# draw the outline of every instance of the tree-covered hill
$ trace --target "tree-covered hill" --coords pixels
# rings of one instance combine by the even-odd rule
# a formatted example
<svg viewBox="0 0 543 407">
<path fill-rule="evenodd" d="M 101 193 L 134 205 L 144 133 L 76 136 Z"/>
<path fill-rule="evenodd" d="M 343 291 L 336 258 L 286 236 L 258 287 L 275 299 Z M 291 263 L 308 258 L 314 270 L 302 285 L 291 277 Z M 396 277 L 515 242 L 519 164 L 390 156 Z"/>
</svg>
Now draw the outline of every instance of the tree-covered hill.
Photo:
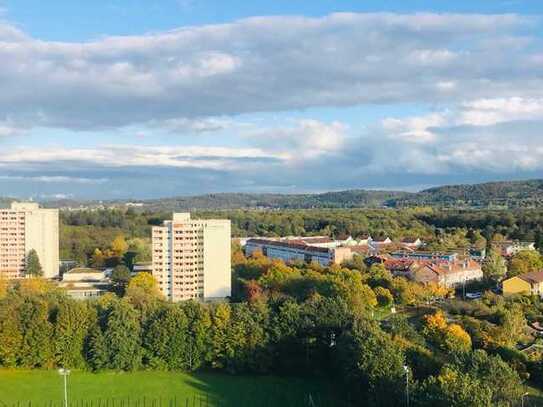
<svg viewBox="0 0 543 407">
<path fill-rule="evenodd" d="M 543 203 L 543 180 L 529 180 L 523 181 L 493 182 L 469 185 L 457 185 L 443 186 L 427 189 L 415 194 L 406 195 L 393 201 L 394 206 L 418 206 L 422 205 L 437 206 L 460 207 L 506 207 L 510 208 L 531 207 L 541 206 Z"/>
<path fill-rule="evenodd" d="M 543 206 L 543 180 L 492 182 L 479 184 L 449 185 L 430 188 L 416 193 L 393 191 L 366 190 L 360 189 L 321 193 L 289 194 L 267 193 L 216 193 L 194 196 L 182 196 L 147 200 L 85 201 L 69 200 L 49 201 L 44 203 L 47 207 L 73 208 L 126 207 L 127 203 L 136 204 L 135 208 L 154 212 L 161 211 L 220 210 L 256 208 L 269 209 L 301 209 L 401 207 L 427 206 L 455 208 L 530 208 Z M 0 198 L 0 207 L 7 206 L 10 200 Z"/>
</svg>

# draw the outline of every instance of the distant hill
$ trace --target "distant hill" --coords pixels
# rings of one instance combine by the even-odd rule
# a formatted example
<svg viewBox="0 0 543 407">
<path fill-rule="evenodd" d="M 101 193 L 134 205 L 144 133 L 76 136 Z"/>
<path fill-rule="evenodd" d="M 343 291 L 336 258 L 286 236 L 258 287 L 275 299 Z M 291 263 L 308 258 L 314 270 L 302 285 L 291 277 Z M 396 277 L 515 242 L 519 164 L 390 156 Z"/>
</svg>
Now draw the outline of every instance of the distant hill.
<svg viewBox="0 0 543 407">
<path fill-rule="evenodd" d="M 455 185 L 435 187 L 424 190 L 414 194 L 404 196 L 387 203 L 397 206 L 424 206 L 457 207 L 486 208 L 499 207 L 512 208 L 535 207 L 543 206 L 543 180 L 529 180 L 521 181 L 493 182 L 469 185 Z"/>
<path fill-rule="evenodd" d="M 185 197 L 179 197 L 162 199 L 137 201 L 144 204 L 143 208 L 154 210 L 184 210 L 201 209 L 205 210 L 251 208 L 274 209 L 299 209 L 324 208 L 382 207 L 386 202 L 405 197 L 409 194 L 402 192 L 353 190 L 348 191 L 330 192 L 319 194 L 259 194 L 237 193 L 222 193 Z"/>
<path fill-rule="evenodd" d="M 75 208 L 125 207 L 132 206 L 137 210 L 166 211 L 210 210 L 259 208 L 264 209 L 288 209 L 382 207 L 402 207 L 427 206 L 453 208 L 530 208 L 543 206 L 543 180 L 529 180 L 525 181 L 493 182 L 470 185 L 454 185 L 435 187 L 415 193 L 396 191 L 351 190 L 313 194 L 274 194 L 252 193 L 220 193 L 146 200 L 86 201 L 68 200 L 44 202 L 46 207 Z M 8 205 L 10 199 L 0 197 L 0 207 Z"/>
</svg>

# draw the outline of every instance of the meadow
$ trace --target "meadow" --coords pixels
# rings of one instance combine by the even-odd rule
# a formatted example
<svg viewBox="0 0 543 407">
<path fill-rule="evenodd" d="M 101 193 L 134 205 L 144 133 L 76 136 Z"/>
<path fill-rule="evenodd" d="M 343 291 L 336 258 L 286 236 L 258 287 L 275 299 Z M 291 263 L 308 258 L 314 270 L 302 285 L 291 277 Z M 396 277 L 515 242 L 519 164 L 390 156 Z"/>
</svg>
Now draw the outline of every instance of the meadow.
<svg viewBox="0 0 543 407">
<path fill-rule="evenodd" d="M 95 406 L 114 407 L 145 406 L 154 407 L 169 406 L 189 407 L 272 406 L 329 406 L 336 405 L 329 383 L 316 379 L 289 378 L 273 376 L 236 376 L 214 373 L 198 373 L 192 374 L 168 372 L 110 372 L 92 373 L 84 371 L 72 371 L 68 377 L 68 390 L 69 406 L 86 407 Z M 17 406 L 23 407 L 34 406 L 54 407 L 63 405 L 63 378 L 54 370 L 0 370 L 0 407 Z"/>
</svg>

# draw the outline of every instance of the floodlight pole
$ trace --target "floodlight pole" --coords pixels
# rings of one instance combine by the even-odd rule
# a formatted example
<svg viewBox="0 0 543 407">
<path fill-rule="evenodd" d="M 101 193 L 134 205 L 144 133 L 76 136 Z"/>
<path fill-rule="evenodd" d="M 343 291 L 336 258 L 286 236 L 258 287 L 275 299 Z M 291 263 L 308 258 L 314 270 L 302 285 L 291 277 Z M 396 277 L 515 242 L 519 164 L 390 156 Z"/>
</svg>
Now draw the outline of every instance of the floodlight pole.
<svg viewBox="0 0 543 407">
<path fill-rule="evenodd" d="M 58 370 L 58 371 L 61 376 L 63 376 L 64 384 L 64 407 L 68 407 L 68 402 L 67 383 L 67 377 L 70 373 L 70 370 L 63 368 L 62 368 Z"/>
<path fill-rule="evenodd" d="M 409 407 L 410 402 L 409 391 L 409 367 L 406 365 L 403 366 L 406 376 L 406 381 L 405 385 L 406 385 L 405 389 L 406 397 L 406 406 Z"/>
<path fill-rule="evenodd" d="M 524 401 L 525 397 L 529 395 L 528 391 L 527 393 L 526 391 L 521 397 L 521 407 L 524 407 Z"/>
</svg>

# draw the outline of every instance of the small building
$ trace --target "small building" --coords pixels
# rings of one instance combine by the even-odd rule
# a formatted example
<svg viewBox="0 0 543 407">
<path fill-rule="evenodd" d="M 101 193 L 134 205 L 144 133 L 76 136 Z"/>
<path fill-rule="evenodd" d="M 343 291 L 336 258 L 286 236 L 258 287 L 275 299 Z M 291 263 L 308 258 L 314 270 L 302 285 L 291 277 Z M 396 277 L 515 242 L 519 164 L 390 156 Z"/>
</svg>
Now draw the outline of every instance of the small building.
<svg viewBox="0 0 543 407">
<path fill-rule="evenodd" d="M 521 294 L 536 295 L 543 296 L 543 271 L 537 271 L 523 274 L 507 279 L 502 282 L 503 295 Z"/>
<path fill-rule="evenodd" d="M 521 251 L 528 250 L 536 250 L 534 242 L 513 240 L 502 241 L 493 243 L 493 246 L 497 248 L 500 252 L 502 256 L 506 257 L 510 257 L 516 254 Z"/>
<path fill-rule="evenodd" d="M 420 238 L 414 237 L 409 237 L 401 239 L 400 244 L 404 247 L 412 249 L 417 249 L 422 246 L 423 243 Z"/>
<path fill-rule="evenodd" d="M 58 286 L 65 289 L 70 297 L 77 299 L 86 299 L 99 297 L 109 291 L 111 287 L 111 283 L 104 270 L 88 268 L 74 268 L 63 274 L 62 279 L 59 283 Z"/>
<path fill-rule="evenodd" d="M 482 248 L 480 249 L 478 248 L 472 247 L 468 249 L 468 253 L 471 259 L 478 261 L 483 261 L 486 257 L 486 248 Z"/>
<path fill-rule="evenodd" d="M 152 274 L 153 269 L 152 262 L 138 262 L 133 265 L 132 275 L 135 275 L 141 273 L 147 273 Z"/>
</svg>

